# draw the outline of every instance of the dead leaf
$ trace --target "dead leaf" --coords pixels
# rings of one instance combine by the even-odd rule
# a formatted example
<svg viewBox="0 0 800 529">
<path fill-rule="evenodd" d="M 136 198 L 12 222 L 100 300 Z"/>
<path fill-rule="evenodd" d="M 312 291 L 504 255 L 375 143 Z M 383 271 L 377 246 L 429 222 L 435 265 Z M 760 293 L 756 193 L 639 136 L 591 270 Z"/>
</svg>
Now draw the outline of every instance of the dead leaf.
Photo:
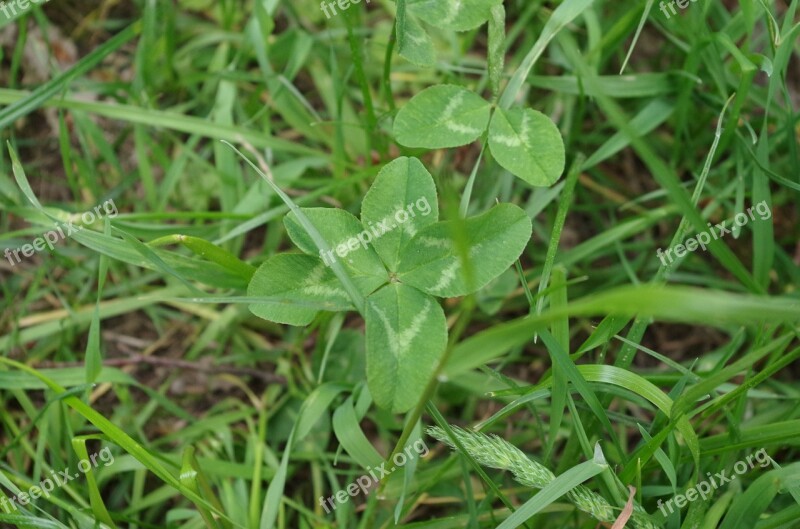
<svg viewBox="0 0 800 529">
<path fill-rule="evenodd" d="M 611 529 L 624 529 L 626 524 L 632 515 L 633 513 L 633 502 L 636 490 L 633 486 L 629 486 L 630 494 L 626 505 L 617 519 L 613 525 Z"/>
</svg>

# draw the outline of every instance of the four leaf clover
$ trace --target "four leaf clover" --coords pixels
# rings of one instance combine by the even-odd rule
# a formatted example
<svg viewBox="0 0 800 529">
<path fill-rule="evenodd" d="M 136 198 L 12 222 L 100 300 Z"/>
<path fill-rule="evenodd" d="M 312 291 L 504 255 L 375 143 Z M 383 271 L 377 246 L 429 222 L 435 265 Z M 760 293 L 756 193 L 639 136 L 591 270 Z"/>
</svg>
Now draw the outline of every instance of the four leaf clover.
<svg viewBox="0 0 800 529">
<path fill-rule="evenodd" d="M 397 413 L 408 411 L 419 399 L 445 352 L 448 332 L 444 312 L 437 298 L 465 296 L 482 288 L 510 267 L 522 253 L 531 235 L 531 220 L 521 208 L 512 204 L 499 204 L 479 216 L 456 221 L 439 221 L 436 187 L 430 174 L 417 158 L 401 157 L 383 167 L 363 200 L 360 220 L 346 211 L 333 208 L 300 208 L 325 241 L 338 251 L 326 254 L 314 243 L 293 212 L 283 220 L 289 236 L 303 254 L 277 254 L 262 264 L 251 280 L 247 295 L 270 300 L 251 303 L 250 310 L 257 316 L 275 322 L 294 325 L 308 325 L 320 311 L 345 311 L 357 309 L 329 265 L 333 259 L 339 260 L 351 280 L 366 301 L 363 313 L 366 325 L 367 381 L 372 396 L 379 406 Z M 425 203 L 426 208 L 414 207 Z"/>
</svg>

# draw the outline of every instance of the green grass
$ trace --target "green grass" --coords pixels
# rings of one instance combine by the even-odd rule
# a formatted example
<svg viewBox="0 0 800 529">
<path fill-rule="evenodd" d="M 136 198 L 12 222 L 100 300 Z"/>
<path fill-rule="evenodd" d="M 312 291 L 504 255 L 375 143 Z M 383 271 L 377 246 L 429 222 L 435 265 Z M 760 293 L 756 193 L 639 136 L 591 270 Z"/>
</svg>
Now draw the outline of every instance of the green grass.
<svg viewBox="0 0 800 529">
<path fill-rule="evenodd" d="M 13 512 L 0 507 L 0 527 L 475 529 L 612 527 L 635 487 L 630 527 L 674 529 L 795 529 L 800 521 L 800 382 L 800 170 L 799 1 L 694 2 L 667 20 L 655 1 L 519 0 L 466 2 L 476 15 L 465 31 L 455 32 L 433 2 L 372 0 L 327 19 L 317 1 L 51 2 L 6 26 L 0 39 L 0 249 L 17 249 L 109 199 L 120 211 L 19 262 L 0 257 L 0 502 L 109 447 L 115 463 L 97 467 Z M 275 256 L 296 252 L 300 225 L 319 249 L 332 244 L 303 208 L 337 208 L 362 219 L 362 202 L 381 169 L 402 156 L 417 157 L 433 177 L 442 229 L 452 237 L 452 258 L 469 273 L 483 274 L 489 263 L 472 261 L 470 222 L 503 202 L 520 207 L 532 221 L 532 236 L 516 262 L 469 295 L 439 299 L 448 331 L 415 346 L 410 366 L 415 388 L 396 414 L 379 398 L 367 363 L 392 347 L 370 336 L 376 297 L 361 288 L 346 265 L 331 271 L 346 293 L 344 305 L 321 299 L 285 299 L 253 286 Z M 417 130 L 408 117 L 416 95 L 439 84 L 474 91 L 478 118 L 454 124 L 479 126 L 461 139 L 441 129 Z M 772 217 L 753 217 L 739 229 L 665 266 L 656 250 L 666 250 L 764 201 Z M 560 165 L 551 160 L 553 133 L 521 138 L 521 152 L 500 149 L 523 110 L 540 124 L 552 119 L 564 142 L 566 161 L 558 182 L 539 188 Z M 664 516 L 661 505 L 764 449 L 770 466 L 754 466 L 707 497 Z M 388 478 L 327 512 L 320 502 L 386 463 Z M 258 305 L 310 316 L 308 325 L 289 326 L 258 318 L 248 308 Z M 398 468 L 392 458 L 422 440 L 431 452 Z M 421 118 L 434 118 L 447 100 L 419 105 Z M 290 288 L 295 269 L 268 282 Z M 415 307 L 397 302 L 397 322 Z M 76 62 L 64 61 L 73 44 Z"/>
</svg>

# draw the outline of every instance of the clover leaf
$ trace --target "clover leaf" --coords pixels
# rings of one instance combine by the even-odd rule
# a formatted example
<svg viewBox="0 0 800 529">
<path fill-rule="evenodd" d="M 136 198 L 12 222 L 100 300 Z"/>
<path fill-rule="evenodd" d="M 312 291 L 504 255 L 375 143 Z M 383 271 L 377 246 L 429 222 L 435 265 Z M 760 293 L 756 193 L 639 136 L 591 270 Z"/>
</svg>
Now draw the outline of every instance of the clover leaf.
<svg viewBox="0 0 800 529">
<path fill-rule="evenodd" d="M 444 353 L 447 340 L 447 328 L 445 316 L 441 306 L 435 298 L 403 283 L 390 283 L 368 298 L 366 316 L 367 378 L 371 394 L 378 405 L 397 413 L 405 412 L 418 401 Z"/>
<path fill-rule="evenodd" d="M 398 30 L 398 52 L 400 56 L 417 65 L 423 67 L 432 67 L 436 61 L 436 50 L 432 39 L 423 27 L 418 19 L 410 13 L 406 13 L 403 18 L 398 14 L 397 24 Z"/>
<path fill-rule="evenodd" d="M 438 85 L 428 88 L 413 97 L 409 103 L 398 112 L 394 124 L 394 134 L 398 142 L 407 147 L 422 147 L 432 149 L 463 146 L 474 141 L 484 133 L 489 123 L 491 105 L 477 94 L 461 87 L 452 85 Z"/>
<path fill-rule="evenodd" d="M 385 224 L 398 226 L 398 212 L 405 210 L 408 217 L 399 225 L 399 229 L 390 230 L 374 240 L 373 245 L 378 254 L 390 271 L 396 271 L 401 249 L 420 230 L 437 222 L 439 214 L 436 188 L 431 175 L 420 161 L 415 158 L 401 157 L 386 165 L 379 173 L 363 201 L 361 211 L 362 222 L 369 226 Z"/>
<path fill-rule="evenodd" d="M 360 220 L 345 211 L 329 208 L 298 208 L 330 248 L 327 253 L 318 248 L 293 211 L 284 220 L 289 237 L 304 254 L 280 254 L 267 259 L 255 273 L 248 288 L 248 295 L 259 299 L 249 306 L 252 313 L 270 321 L 294 325 L 309 325 L 319 311 L 357 311 L 341 281 L 328 267 L 334 260 L 340 262 L 356 290 L 367 299 L 362 314 L 366 322 L 367 380 L 371 394 L 378 406 L 396 413 L 406 412 L 416 404 L 436 370 L 445 351 L 448 333 L 444 312 L 437 298 L 467 295 L 480 289 L 508 269 L 523 251 L 531 235 L 531 221 L 523 210 L 513 204 L 499 204 L 480 216 L 457 221 L 438 221 L 438 201 L 433 177 L 418 159 L 402 157 L 383 167 L 363 200 Z"/>
<path fill-rule="evenodd" d="M 492 154 L 499 164 L 513 174 L 536 186 L 550 186 L 558 180 L 565 167 L 565 146 L 556 125 L 545 115 L 535 110 L 514 108 L 509 110 L 497 109 L 492 118 L 489 131 L 489 144 Z"/>
<path fill-rule="evenodd" d="M 477 291 L 508 269 L 521 254 L 530 237 L 532 229 L 531 220 L 523 210 L 513 204 L 498 204 L 482 215 L 464 220 L 462 228 L 466 238 L 463 249 L 453 240 L 452 235 L 459 227 L 459 221 L 440 222 L 419 232 L 404 249 L 398 274 L 399 280 L 432 295 L 442 297 L 458 297 Z M 462 253 L 467 254 L 467 260 L 463 259 Z"/>
</svg>

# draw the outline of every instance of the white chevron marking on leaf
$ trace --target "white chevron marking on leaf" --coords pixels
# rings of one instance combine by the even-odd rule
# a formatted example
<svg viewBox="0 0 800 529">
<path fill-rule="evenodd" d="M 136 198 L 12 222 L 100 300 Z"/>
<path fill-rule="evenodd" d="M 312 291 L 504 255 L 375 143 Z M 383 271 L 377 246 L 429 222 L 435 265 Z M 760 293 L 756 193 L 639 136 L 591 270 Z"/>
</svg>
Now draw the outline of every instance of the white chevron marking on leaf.
<svg viewBox="0 0 800 529">
<path fill-rule="evenodd" d="M 447 105 L 444 109 L 441 116 L 441 121 L 448 121 L 452 119 L 453 115 L 457 109 L 463 101 L 464 96 L 464 92 L 459 92 L 449 101 Z"/>
<path fill-rule="evenodd" d="M 421 237 L 417 242 L 427 247 L 437 248 L 441 248 L 447 250 L 451 249 L 453 245 L 451 239 L 446 239 L 431 237 Z"/>
<path fill-rule="evenodd" d="M 521 139 L 517 136 L 496 135 L 492 137 L 496 143 L 502 144 L 509 147 L 518 147 L 522 145 Z"/>
<path fill-rule="evenodd" d="M 325 272 L 325 267 L 324 263 L 319 263 L 309 274 L 307 278 L 303 282 L 304 286 L 317 284 L 321 281 L 324 276 Z"/>
<path fill-rule="evenodd" d="M 524 113 L 522 118 L 521 127 L 520 138 L 521 136 L 522 142 L 526 145 L 530 143 L 529 132 L 530 134 L 530 116 L 528 113 Z"/>
<path fill-rule="evenodd" d="M 449 0 L 448 3 L 448 14 L 442 22 L 445 25 L 451 24 L 456 18 L 461 10 L 463 4 L 462 0 Z"/>
<path fill-rule="evenodd" d="M 413 339 L 420 334 L 423 322 L 425 321 L 431 308 L 431 302 L 426 300 L 424 308 L 415 316 L 408 327 L 401 332 L 397 332 L 392 325 L 385 313 L 377 307 L 374 307 L 382 322 L 389 342 L 388 345 L 394 357 L 399 359 L 407 352 Z"/>
<path fill-rule="evenodd" d="M 456 278 L 456 273 L 461 266 L 461 262 L 457 257 L 455 261 L 442 271 L 442 275 L 440 279 L 431 289 L 434 292 L 440 292 L 451 284 Z M 478 243 L 469 250 L 469 258 L 474 258 L 478 253 L 483 244 L 482 243 Z"/>
<path fill-rule="evenodd" d="M 450 285 L 456 277 L 456 273 L 462 264 L 457 260 L 441 272 L 442 274 L 439 281 L 432 287 L 431 286 L 431 291 L 435 292 L 439 292 Z"/>
<path fill-rule="evenodd" d="M 459 92 L 449 101 L 446 107 L 445 107 L 439 120 L 439 124 L 444 124 L 447 129 L 460 134 L 471 135 L 480 134 L 483 130 L 483 129 L 472 127 L 456 122 L 453 118 L 454 114 L 462 104 L 466 92 Z"/>
<path fill-rule="evenodd" d="M 419 35 L 415 34 L 411 31 L 406 31 L 405 36 L 405 38 L 410 40 L 414 42 L 416 44 L 425 44 L 427 40 L 423 37 Z"/>
<path fill-rule="evenodd" d="M 514 136 L 500 135 L 493 136 L 495 142 L 511 147 L 518 147 L 524 145 L 529 145 L 530 141 L 530 117 L 528 113 L 524 113 L 522 119 L 520 127 L 521 129 L 519 134 Z"/>
<path fill-rule="evenodd" d="M 452 121 L 447 121 L 445 124 L 448 130 L 462 134 L 467 134 L 471 135 L 480 134 L 484 130 L 478 128 L 466 126 L 461 124 L 456 123 Z"/>
<path fill-rule="evenodd" d="M 337 288 L 328 286 L 320 285 L 306 286 L 302 290 L 303 293 L 322 297 L 340 296 L 346 296 L 346 292 Z"/>
<path fill-rule="evenodd" d="M 410 238 L 414 237 L 415 234 L 416 236 L 417 231 L 415 227 L 414 226 L 413 221 L 409 222 L 406 222 L 406 223 L 402 225 L 402 231 L 407 234 Z"/>
<path fill-rule="evenodd" d="M 346 292 L 335 287 L 321 284 L 322 279 L 325 273 L 326 267 L 324 263 L 320 263 L 317 267 L 313 269 L 306 279 L 303 281 L 300 291 L 306 294 L 324 297 L 333 296 L 346 296 Z"/>
</svg>

